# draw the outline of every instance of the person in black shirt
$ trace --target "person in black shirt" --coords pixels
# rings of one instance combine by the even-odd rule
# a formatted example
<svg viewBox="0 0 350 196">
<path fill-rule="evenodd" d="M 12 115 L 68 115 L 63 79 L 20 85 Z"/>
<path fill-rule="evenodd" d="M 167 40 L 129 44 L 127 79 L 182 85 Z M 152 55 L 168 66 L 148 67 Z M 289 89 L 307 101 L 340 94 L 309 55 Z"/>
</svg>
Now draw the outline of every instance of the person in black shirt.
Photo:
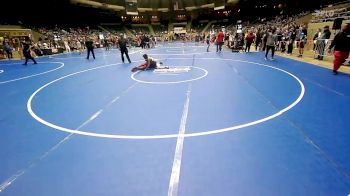
<svg viewBox="0 0 350 196">
<path fill-rule="evenodd" d="M 31 56 L 31 43 L 29 42 L 24 42 L 22 43 L 23 47 L 23 55 L 25 58 L 25 63 L 22 65 L 27 65 L 29 59 L 30 59 L 35 63 L 33 64 L 37 64 L 36 60 Z"/>
<path fill-rule="evenodd" d="M 255 43 L 256 51 L 259 51 L 259 46 L 262 40 L 261 30 L 259 28 L 257 34 L 256 32 L 256 36 Z"/>
<path fill-rule="evenodd" d="M 296 39 L 296 32 L 294 28 L 291 28 L 288 39 L 288 45 L 287 54 L 291 55 L 293 51 L 294 43 Z"/>
<path fill-rule="evenodd" d="M 87 50 L 87 59 L 89 59 L 90 53 L 91 52 L 94 59 L 95 59 L 94 50 L 94 46 L 93 42 L 91 38 L 89 38 L 85 43 Z"/>
<path fill-rule="evenodd" d="M 150 48 L 150 43 L 149 45 L 150 41 L 150 40 L 148 36 L 146 34 L 144 38 L 145 48 Z"/>
<path fill-rule="evenodd" d="M 197 34 L 195 36 L 195 41 L 196 45 L 199 45 L 200 40 L 200 36 L 201 35 Z"/>
<path fill-rule="evenodd" d="M 105 40 L 104 38 L 104 43 L 105 49 L 106 51 L 110 50 L 109 42 L 107 38 Z"/>
<path fill-rule="evenodd" d="M 262 51 L 265 51 L 266 49 L 267 35 L 267 31 L 264 31 L 262 34 Z"/>
<path fill-rule="evenodd" d="M 140 45 L 143 50 L 145 47 L 145 35 L 142 35 L 141 38 L 141 44 Z"/>
<path fill-rule="evenodd" d="M 124 54 L 125 54 L 127 59 L 130 64 L 131 62 L 131 61 L 128 54 L 127 43 L 127 41 L 122 35 L 118 41 L 121 53 L 122 62 L 124 63 Z"/>
<path fill-rule="evenodd" d="M 346 60 L 349 56 L 350 48 L 350 23 L 348 23 L 343 27 L 342 31 L 337 34 L 329 47 L 328 51 L 330 54 L 333 47 L 334 49 L 334 55 L 333 68 L 333 72 L 335 75 L 338 74 L 338 70 L 341 66 Z"/>
</svg>

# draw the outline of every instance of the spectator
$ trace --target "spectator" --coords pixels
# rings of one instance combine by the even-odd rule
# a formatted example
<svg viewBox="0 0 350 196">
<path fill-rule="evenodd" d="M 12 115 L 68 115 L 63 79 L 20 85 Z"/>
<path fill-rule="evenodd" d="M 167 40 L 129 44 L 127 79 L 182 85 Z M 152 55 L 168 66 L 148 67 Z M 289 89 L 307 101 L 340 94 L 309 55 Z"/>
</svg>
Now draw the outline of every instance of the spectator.
<svg viewBox="0 0 350 196">
<path fill-rule="evenodd" d="M 71 50 L 69 44 L 67 40 L 64 40 L 64 45 L 67 52 L 71 52 Z"/>
<path fill-rule="evenodd" d="M 288 39 L 288 49 L 287 54 L 290 55 L 292 54 L 295 40 L 296 40 L 296 32 L 294 28 L 291 28 L 289 32 Z"/>
<path fill-rule="evenodd" d="M 350 48 L 350 23 L 348 23 L 343 27 L 342 31 L 337 34 L 329 47 L 329 51 L 327 52 L 331 53 L 332 48 L 334 47 L 334 55 L 333 68 L 333 72 L 336 76 L 338 74 L 338 70 L 341 66 L 346 60 L 349 56 Z"/>
<path fill-rule="evenodd" d="M 307 35 L 306 37 L 305 32 L 302 27 L 300 27 L 299 32 L 299 56 L 297 57 L 302 57 L 304 52 L 304 48 L 307 40 Z"/>
<path fill-rule="evenodd" d="M 320 39 L 317 40 L 317 45 L 318 57 L 315 59 L 322 60 L 323 60 L 325 47 L 328 41 L 329 38 L 330 40 L 331 33 L 329 29 L 329 25 L 325 26 L 322 34 Z"/>
<path fill-rule="evenodd" d="M 277 35 L 276 35 L 274 30 L 269 29 L 269 30 L 266 37 L 267 37 L 266 46 L 265 60 L 269 59 L 268 58 L 268 54 L 270 49 L 271 49 L 271 58 L 272 56 L 271 60 L 274 60 L 275 47 L 277 42 Z"/>
<path fill-rule="evenodd" d="M 250 48 L 252 43 L 254 42 L 255 38 L 255 37 L 254 33 L 250 30 L 248 33 L 248 34 L 245 39 L 246 41 L 246 43 L 245 52 L 248 52 L 246 51 L 250 52 Z"/>
<path fill-rule="evenodd" d="M 7 55 L 8 60 L 9 59 L 12 59 L 13 57 L 13 53 L 12 55 L 13 48 L 10 44 L 9 42 L 5 42 L 4 47 L 5 51 Z"/>
<path fill-rule="evenodd" d="M 209 52 L 210 42 L 210 35 L 208 34 L 206 38 L 207 50 L 207 52 Z"/>
<path fill-rule="evenodd" d="M 217 48 L 216 52 L 221 52 L 223 43 L 224 43 L 224 35 L 222 31 L 223 30 L 219 30 L 219 31 L 216 38 L 216 42 Z"/>
<path fill-rule="evenodd" d="M 259 51 L 259 47 L 261 43 L 262 39 L 261 31 L 259 28 L 256 34 L 256 38 L 255 41 L 256 51 Z"/>
<path fill-rule="evenodd" d="M 316 48 L 316 43 L 319 38 L 321 38 L 322 32 L 322 30 L 320 29 L 318 29 L 313 38 L 313 44 L 314 42 L 313 47 L 314 52 Z"/>
</svg>

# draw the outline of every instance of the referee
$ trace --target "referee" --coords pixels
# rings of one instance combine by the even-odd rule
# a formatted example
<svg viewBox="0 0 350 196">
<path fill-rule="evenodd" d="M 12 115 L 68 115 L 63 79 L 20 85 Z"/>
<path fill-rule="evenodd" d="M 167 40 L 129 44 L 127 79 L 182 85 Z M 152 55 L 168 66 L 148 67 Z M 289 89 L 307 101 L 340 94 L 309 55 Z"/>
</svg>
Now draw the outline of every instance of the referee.
<svg viewBox="0 0 350 196">
<path fill-rule="evenodd" d="M 95 59 L 94 49 L 94 45 L 92 40 L 90 37 L 85 43 L 87 50 L 87 59 L 89 59 L 90 53 L 91 52 L 94 59 Z"/>
<path fill-rule="evenodd" d="M 32 44 L 31 41 L 25 41 L 22 43 L 23 47 L 23 54 L 25 58 L 25 62 L 26 63 L 22 64 L 26 66 L 28 62 L 29 59 L 33 61 L 35 65 L 36 64 L 38 63 L 36 61 L 31 55 Z"/>
<path fill-rule="evenodd" d="M 122 62 L 124 63 L 124 54 L 126 55 L 126 59 L 127 58 L 129 63 L 131 63 L 131 61 L 128 54 L 127 44 L 127 40 L 123 37 L 125 36 L 121 36 L 119 40 L 118 41 L 121 53 Z"/>
</svg>

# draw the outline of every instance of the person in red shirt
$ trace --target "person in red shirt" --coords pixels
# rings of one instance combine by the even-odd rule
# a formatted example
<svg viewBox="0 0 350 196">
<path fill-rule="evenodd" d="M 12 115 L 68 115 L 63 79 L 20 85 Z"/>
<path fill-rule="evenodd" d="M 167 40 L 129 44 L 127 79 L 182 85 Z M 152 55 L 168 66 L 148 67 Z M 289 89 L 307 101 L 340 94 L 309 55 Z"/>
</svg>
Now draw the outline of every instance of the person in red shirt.
<svg viewBox="0 0 350 196">
<path fill-rule="evenodd" d="M 254 33 L 250 30 L 248 33 L 248 34 L 245 39 L 246 41 L 245 53 L 246 52 L 247 52 L 248 49 L 248 52 L 250 52 L 250 48 L 255 39 L 255 37 Z"/>
<path fill-rule="evenodd" d="M 218 34 L 217 35 L 216 42 L 217 48 L 216 52 L 220 52 L 219 51 L 221 52 L 223 43 L 224 43 L 224 35 L 222 31 L 223 30 L 219 30 Z"/>
</svg>

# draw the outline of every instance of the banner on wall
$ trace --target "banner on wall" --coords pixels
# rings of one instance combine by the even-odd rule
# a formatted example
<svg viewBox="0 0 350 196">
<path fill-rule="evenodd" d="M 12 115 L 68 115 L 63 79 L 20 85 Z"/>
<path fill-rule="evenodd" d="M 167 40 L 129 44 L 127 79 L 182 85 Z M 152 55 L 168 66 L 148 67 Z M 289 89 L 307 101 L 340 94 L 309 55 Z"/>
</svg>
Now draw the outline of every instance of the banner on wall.
<svg viewBox="0 0 350 196">
<path fill-rule="evenodd" d="M 174 27 L 174 33 L 177 34 L 182 34 L 186 33 L 186 30 L 182 27 Z"/>
</svg>

